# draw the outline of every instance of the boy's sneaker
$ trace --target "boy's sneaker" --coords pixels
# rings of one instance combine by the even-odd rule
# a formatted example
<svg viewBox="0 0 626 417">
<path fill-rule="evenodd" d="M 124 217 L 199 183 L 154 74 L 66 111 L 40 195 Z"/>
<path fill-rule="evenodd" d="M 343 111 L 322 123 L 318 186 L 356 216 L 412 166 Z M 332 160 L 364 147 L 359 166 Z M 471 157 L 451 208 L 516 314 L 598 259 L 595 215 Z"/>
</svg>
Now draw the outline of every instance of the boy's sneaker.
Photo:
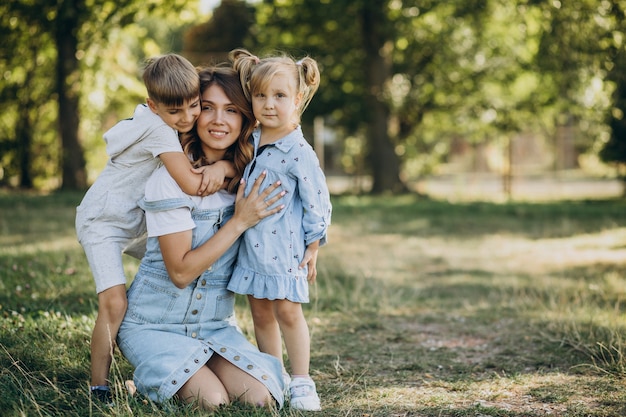
<svg viewBox="0 0 626 417">
<path fill-rule="evenodd" d="M 316 392 L 315 382 L 309 378 L 294 378 L 289 385 L 290 393 L 290 406 L 295 409 L 309 411 L 320 411 L 321 409 L 320 400 Z"/>
<path fill-rule="evenodd" d="M 112 399 L 112 393 L 108 387 L 100 386 L 91 387 L 91 395 L 98 401 L 106 406 L 113 407 L 114 403 Z"/>
</svg>

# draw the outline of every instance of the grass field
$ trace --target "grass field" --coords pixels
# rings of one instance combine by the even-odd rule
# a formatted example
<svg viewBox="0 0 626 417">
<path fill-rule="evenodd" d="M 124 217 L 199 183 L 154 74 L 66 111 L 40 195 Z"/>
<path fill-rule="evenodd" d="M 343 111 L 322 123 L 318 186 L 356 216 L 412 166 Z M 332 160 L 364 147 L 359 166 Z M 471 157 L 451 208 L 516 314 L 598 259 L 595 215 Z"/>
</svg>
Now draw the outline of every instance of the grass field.
<svg viewBox="0 0 626 417">
<path fill-rule="evenodd" d="M 334 213 L 328 245 L 320 250 L 318 285 L 312 288 L 312 302 L 305 308 L 312 335 L 312 372 L 322 399 L 323 416 L 528 416 L 626 416 L 626 200 L 531 203 L 450 203 L 411 197 L 333 197 Z M 109 409 L 90 402 L 87 390 L 89 375 L 89 340 L 97 308 L 93 281 L 73 230 L 74 208 L 82 196 L 78 194 L 33 195 L 0 193 L 0 416 L 206 416 L 191 407 L 167 408 L 151 404 L 140 396 L 129 398 L 122 387 L 133 371 L 118 352 L 113 373 L 117 404 Z M 294 416 L 307 414 L 285 408 L 277 413 L 234 405 L 217 411 L 217 416 Z M 238 300 L 237 311 L 242 329 L 252 339 L 250 317 L 244 300 Z M 127 276 L 132 277 L 138 264 L 129 260 Z"/>
</svg>

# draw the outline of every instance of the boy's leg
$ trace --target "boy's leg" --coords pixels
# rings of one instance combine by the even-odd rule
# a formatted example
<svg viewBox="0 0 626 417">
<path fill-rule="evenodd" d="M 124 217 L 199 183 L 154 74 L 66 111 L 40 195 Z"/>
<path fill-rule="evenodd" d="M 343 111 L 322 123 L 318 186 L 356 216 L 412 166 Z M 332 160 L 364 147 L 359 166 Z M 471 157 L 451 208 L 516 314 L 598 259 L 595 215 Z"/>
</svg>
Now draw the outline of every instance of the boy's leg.
<svg viewBox="0 0 626 417">
<path fill-rule="evenodd" d="M 112 354 L 114 350 L 116 337 L 127 307 L 126 289 L 125 285 L 116 285 L 98 294 L 99 307 L 98 308 L 98 314 L 92 335 L 91 346 L 91 386 L 109 386 L 109 375 L 112 358 Z"/>
</svg>

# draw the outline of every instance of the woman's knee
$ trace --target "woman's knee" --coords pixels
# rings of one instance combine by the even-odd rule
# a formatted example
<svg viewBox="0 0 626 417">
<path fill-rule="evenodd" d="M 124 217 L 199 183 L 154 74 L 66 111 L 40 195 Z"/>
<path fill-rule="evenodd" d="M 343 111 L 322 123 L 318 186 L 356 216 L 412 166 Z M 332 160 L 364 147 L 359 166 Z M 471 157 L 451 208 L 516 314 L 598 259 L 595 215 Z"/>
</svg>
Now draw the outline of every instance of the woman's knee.
<svg viewBox="0 0 626 417">
<path fill-rule="evenodd" d="M 221 405 L 225 405 L 229 403 L 228 393 L 218 377 L 207 367 L 202 367 L 189 379 L 177 393 L 178 398 L 187 403 L 192 403 L 196 402 L 203 409 L 211 410 Z"/>
</svg>

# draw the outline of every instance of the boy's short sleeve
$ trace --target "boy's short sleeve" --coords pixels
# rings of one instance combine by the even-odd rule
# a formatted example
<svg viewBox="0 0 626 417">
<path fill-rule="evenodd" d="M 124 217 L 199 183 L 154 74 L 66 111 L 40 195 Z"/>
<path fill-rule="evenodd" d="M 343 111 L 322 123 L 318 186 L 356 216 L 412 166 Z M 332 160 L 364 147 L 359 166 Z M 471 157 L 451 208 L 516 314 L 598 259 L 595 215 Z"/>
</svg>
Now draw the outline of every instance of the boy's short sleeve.
<svg viewBox="0 0 626 417">
<path fill-rule="evenodd" d="M 146 146 L 155 158 L 166 152 L 183 152 L 177 132 L 165 124 L 164 124 L 153 131 L 146 142 Z"/>
<path fill-rule="evenodd" d="M 186 207 L 172 209 L 154 212 L 146 211 L 146 224 L 149 237 L 156 237 L 178 232 L 189 230 L 195 228 L 195 223 L 192 218 L 190 209 Z M 155 171 L 146 184 L 145 197 L 146 201 L 155 201 L 184 198 L 190 198 L 180 188 L 163 166 Z"/>
</svg>

